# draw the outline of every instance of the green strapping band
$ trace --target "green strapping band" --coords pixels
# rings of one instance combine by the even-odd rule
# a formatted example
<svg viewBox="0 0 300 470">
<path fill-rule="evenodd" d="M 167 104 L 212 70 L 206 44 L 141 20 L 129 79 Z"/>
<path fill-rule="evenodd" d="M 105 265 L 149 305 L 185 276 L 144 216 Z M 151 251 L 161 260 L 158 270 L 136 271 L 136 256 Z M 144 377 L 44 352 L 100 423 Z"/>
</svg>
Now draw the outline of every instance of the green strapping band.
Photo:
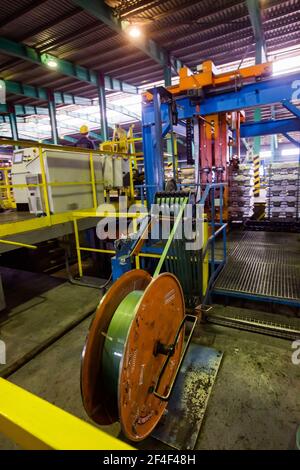
<svg viewBox="0 0 300 470">
<path fill-rule="evenodd" d="M 103 370 L 103 378 L 108 389 L 112 394 L 112 399 L 118 400 L 118 390 L 119 372 L 120 364 L 124 354 L 125 344 L 129 328 L 133 319 L 138 304 L 144 292 L 137 290 L 128 294 L 119 305 L 115 312 L 111 321 L 107 332 L 103 350 L 102 362 Z"/>
</svg>

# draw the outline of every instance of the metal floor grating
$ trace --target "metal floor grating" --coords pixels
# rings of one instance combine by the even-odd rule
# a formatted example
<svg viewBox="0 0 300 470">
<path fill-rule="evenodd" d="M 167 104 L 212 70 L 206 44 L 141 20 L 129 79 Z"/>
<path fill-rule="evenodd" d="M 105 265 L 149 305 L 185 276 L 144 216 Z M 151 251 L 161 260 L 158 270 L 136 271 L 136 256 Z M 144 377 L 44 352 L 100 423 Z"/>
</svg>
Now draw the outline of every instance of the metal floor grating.
<svg viewBox="0 0 300 470">
<path fill-rule="evenodd" d="M 213 292 L 219 294 L 236 295 L 242 297 L 256 297 L 262 300 L 269 300 L 280 301 L 286 303 L 292 303 L 300 306 L 300 235 L 292 233 L 249 232 L 245 232 L 239 241 L 234 242 L 228 254 L 228 258 L 227 263 L 215 282 Z"/>
</svg>

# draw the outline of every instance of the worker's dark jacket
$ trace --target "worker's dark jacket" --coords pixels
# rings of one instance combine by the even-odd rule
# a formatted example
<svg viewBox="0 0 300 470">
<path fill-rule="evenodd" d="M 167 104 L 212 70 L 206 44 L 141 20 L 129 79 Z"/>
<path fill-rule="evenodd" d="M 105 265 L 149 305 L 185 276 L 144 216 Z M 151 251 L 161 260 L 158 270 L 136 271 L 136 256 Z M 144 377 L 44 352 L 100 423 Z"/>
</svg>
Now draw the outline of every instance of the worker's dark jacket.
<svg viewBox="0 0 300 470">
<path fill-rule="evenodd" d="M 75 145 L 77 147 L 87 149 L 91 149 L 95 150 L 95 145 L 93 141 L 86 136 L 82 136 L 77 142 Z"/>
</svg>

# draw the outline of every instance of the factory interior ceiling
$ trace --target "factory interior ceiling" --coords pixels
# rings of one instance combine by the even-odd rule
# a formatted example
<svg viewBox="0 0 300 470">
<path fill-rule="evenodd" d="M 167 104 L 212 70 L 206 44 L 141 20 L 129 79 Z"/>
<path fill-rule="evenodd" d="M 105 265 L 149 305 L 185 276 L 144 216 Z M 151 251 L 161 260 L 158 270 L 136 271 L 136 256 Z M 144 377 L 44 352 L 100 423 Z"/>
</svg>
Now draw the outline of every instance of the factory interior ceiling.
<svg viewBox="0 0 300 470">
<path fill-rule="evenodd" d="M 0 0 L 0 438 L 0 448 L 106 449 L 133 448 L 155 451 L 187 449 L 300 449 L 300 0 Z"/>
<path fill-rule="evenodd" d="M 1 0 L 0 36 L 7 39 L 35 48 L 39 53 L 47 53 L 137 86 L 163 79 L 163 68 L 147 55 L 128 38 L 114 31 L 77 3 L 86 4 L 92 3 L 62 0 L 58 3 L 53 0 Z M 147 1 L 126 1 L 106 2 L 115 5 L 114 11 L 124 20 L 140 22 L 147 37 L 168 51 L 172 57 L 176 57 L 189 67 L 193 67 L 209 58 L 217 65 L 238 61 L 245 56 L 254 58 L 255 50 L 255 41 L 246 2 L 234 0 L 198 1 L 193 0 Z M 35 86 L 51 88 L 89 98 L 95 98 L 98 94 L 93 86 L 48 70 L 29 61 L 25 61 L 18 57 L 13 57 L 1 49 L 0 54 L 0 70 L 1 78 L 20 82 Z M 299 43 L 300 25 L 300 0 L 269 0 L 262 3 L 263 28 L 268 54 L 273 54 L 283 43 L 286 48 L 295 46 Z M 24 103 L 25 99 L 17 100 Z"/>
<path fill-rule="evenodd" d="M 12 95 L 8 88 L 6 96 L 8 104 L 33 105 L 46 105 L 45 98 L 34 96 L 28 98 L 21 88 L 26 84 L 38 90 L 43 89 L 60 92 L 91 100 L 98 104 L 98 91 L 96 85 L 78 74 L 57 69 L 51 70 L 33 56 L 49 55 L 78 68 L 82 67 L 96 76 L 106 76 L 124 85 L 123 91 L 127 91 L 127 86 L 134 86 L 136 91 L 164 80 L 164 68 L 160 60 L 164 53 L 172 65 L 172 81 L 176 80 L 175 59 L 180 64 L 193 69 L 207 59 L 212 60 L 216 66 L 225 68 L 229 64 L 234 68 L 253 64 L 255 60 L 255 39 L 247 2 L 234 0 L 218 0 L 214 2 L 189 0 L 145 1 L 141 0 L 110 0 L 97 2 L 100 8 L 93 8 L 94 2 L 82 0 L 62 0 L 58 3 L 54 0 L 2 0 L 0 26 L 0 79 L 19 85 Z M 266 47 L 268 60 L 277 60 L 299 54 L 300 14 L 300 0 L 268 0 L 261 2 L 262 36 Z M 113 21 L 141 25 L 144 38 L 134 40 L 109 24 L 103 22 L 103 11 L 112 13 Z M 262 119 L 291 117 L 290 113 L 280 103 L 272 108 L 268 106 L 262 109 Z M 139 121 L 139 113 L 135 112 L 135 116 L 116 114 L 110 109 L 109 114 L 110 124 Z M 116 91 L 107 89 L 106 94 L 108 101 L 125 97 L 129 94 L 118 95 Z M 139 102 L 128 101 L 128 108 L 139 108 Z M 253 113 L 251 109 L 247 111 L 247 121 L 253 121 Z M 98 129 L 99 125 L 92 119 L 91 128 Z M 60 134 L 75 132 L 67 127 Z M 2 134 L 8 136 L 8 126 Z"/>
</svg>

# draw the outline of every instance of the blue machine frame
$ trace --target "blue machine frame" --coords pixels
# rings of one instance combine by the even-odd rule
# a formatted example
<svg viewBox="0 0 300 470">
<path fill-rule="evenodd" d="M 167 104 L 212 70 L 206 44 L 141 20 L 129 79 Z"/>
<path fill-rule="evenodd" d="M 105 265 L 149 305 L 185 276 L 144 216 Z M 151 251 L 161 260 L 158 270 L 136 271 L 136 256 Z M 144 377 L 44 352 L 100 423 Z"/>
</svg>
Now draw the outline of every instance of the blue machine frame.
<svg viewBox="0 0 300 470">
<path fill-rule="evenodd" d="M 288 137 L 288 133 L 300 129 L 300 111 L 291 101 L 300 99 L 300 74 L 298 72 L 293 74 L 264 80 L 245 85 L 233 91 L 224 90 L 222 93 L 208 94 L 197 104 L 188 96 L 180 97 L 172 97 L 176 102 L 178 114 L 178 120 L 185 120 L 199 115 L 203 116 L 225 112 L 241 110 L 246 108 L 281 103 L 294 114 L 295 118 L 285 119 L 278 121 L 262 121 L 258 123 L 241 124 L 241 137 L 248 137 L 278 133 L 283 133 Z M 162 150 L 162 139 L 172 128 L 170 105 L 166 103 L 161 103 L 160 95 L 158 89 L 153 89 L 153 100 L 149 102 L 144 102 L 142 108 L 143 145 L 145 167 L 145 182 L 148 208 L 154 202 L 155 192 L 164 190 L 164 180 Z M 210 299 L 211 288 L 218 274 L 226 262 L 226 227 L 220 214 L 220 223 L 215 222 L 215 209 L 214 205 L 216 185 L 207 185 L 200 201 L 206 200 L 209 192 L 212 192 L 212 219 L 211 224 L 213 233 L 209 241 L 211 248 L 211 273 L 205 301 Z M 215 261 L 215 239 L 221 232 L 223 236 L 223 250 L 224 256 L 222 261 Z M 220 192 L 223 204 L 223 187 Z"/>
<path fill-rule="evenodd" d="M 288 132 L 300 129 L 299 109 L 290 101 L 300 99 L 300 73 L 291 74 L 291 75 L 273 78 L 245 85 L 234 91 L 224 91 L 217 94 L 205 96 L 199 106 L 192 103 L 192 99 L 188 97 L 173 97 L 176 101 L 178 113 L 178 120 L 185 120 L 198 115 L 203 116 L 223 112 L 241 110 L 246 108 L 281 103 L 287 108 L 294 113 L 296 117 L 292 119 L 293 123 L 288 120 L 283 120 L 283 132 Z M 144 103 L 142 107 L 143 145 L 145 164 L 145 174 L 147 190 L 147 203 L 152 204 L 156 192 L 163 190 L 161 147 L 161 141 L 172 125 L 170 118 L 169 105 L 165 103 L 160 103 L 160 97 L 158 92 L 154 92 L 153 101 Z M 270 129 L 270 123 L 257 123 L 251 135 L 264 135 L 265 129 Z M 253 125 L 245 124 L 245 136 L 248 127 Z"/>
</svg>

